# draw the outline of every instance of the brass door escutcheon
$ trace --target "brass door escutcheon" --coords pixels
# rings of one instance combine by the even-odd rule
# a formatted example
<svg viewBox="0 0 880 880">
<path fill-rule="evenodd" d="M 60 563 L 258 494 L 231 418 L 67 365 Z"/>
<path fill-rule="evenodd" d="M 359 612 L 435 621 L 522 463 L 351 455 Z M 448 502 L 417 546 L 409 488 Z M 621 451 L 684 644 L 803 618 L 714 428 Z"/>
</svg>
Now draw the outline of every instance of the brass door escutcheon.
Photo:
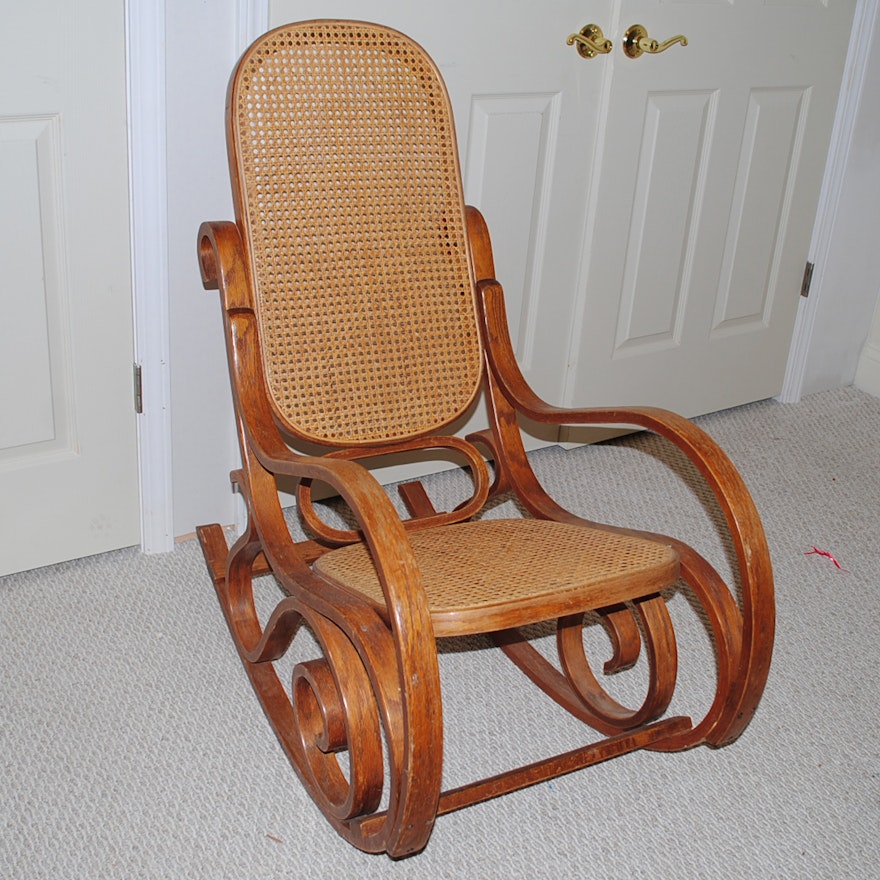
<svg viewBox="0 0 880 880">
<path fill-rule="evenodd" d="M 592 58 L 599 54 L 609 54 L 612 48 L 612 42 L 605 38 L 601 28 L 595 24 L 587 24 L 580 32 L 569 35 L 566 41 L 567 45 L 571 46 L 576 44 L 578 53 L 584 58 Z"/>
<path fill-rule="evenodd" d="M 633 59 L 640 57 L 643 53 L 656 54 L 664 51 L 674 44 L 679 43 L 683 46 L 687 46 L 689 40 L 683 35 L 678 35 L 669 39 L 662 43 L 648 36 L 647 30 L 644 26 L 637 24 L 630 27 L 625 33 L 623 45 L 623 50 L 626 56 Z"/>
</svg>

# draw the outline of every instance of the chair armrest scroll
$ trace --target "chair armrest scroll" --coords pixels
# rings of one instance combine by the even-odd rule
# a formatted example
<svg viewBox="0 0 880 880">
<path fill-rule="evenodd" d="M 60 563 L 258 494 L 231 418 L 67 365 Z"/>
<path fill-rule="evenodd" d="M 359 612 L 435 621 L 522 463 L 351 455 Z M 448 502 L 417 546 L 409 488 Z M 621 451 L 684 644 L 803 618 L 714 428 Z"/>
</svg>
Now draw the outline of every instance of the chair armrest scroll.
<svg viewBox="0 0 880 880">
<path fill-rule="evenodd" d="M 482 305 L 481 318 L 486 339 L 487 356 L 493 376 L 505 397 L 516 411 L 535 421 L 564 425 L 621 425 L 645 429 L 663 436 L 683 451 L 702 473 L 722 502 L 726 514 L 733 517 L 736 531 L 754 531 L 763 542 L 763 530 L 749 493 L 739 473 L 727 455 L 709 435 L 689 420 L 669 410 L 653 407 L 570 408 L 552 405 L 539 398 L 525 380 L 518 366 L 508 334 L 501 287 L 496 281 L 486 280 L 477 283 Z"/>
<path fill-rule="evenodd" d="M 252 308 L 252 303 L 250 279 L 244 242 L 238 226 L 230 221 L 206 221 L 201 224 L 198 233 L 198 257 L 203 285 L 207 289 L 219 289 L 223 298 L 224 308 Z"/>
</svg>

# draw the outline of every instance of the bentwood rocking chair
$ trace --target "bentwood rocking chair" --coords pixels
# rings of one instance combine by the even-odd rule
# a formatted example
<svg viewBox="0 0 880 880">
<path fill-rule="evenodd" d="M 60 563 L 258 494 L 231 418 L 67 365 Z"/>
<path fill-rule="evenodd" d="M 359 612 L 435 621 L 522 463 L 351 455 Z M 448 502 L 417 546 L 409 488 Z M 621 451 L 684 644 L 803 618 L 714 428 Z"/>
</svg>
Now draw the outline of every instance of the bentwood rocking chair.
<svg viewBox="0 0 880 880">
<path fill-rule="evenodd" d="M 748 491 L 730 461 L 707 435 L 683 418 L 655 408 L 565 410 L 543 402 L 528 387 L 515 362 L 486 227 L 478 210 L 464 206 L 450 104 L 439 73 L 421 48 L 395 31 L 362 22 L 318 21 L 281 27 L 261 37 L 243 56 L 230 83 L 227 108 L 228 146 L 237 222 L 203 223 L 198 236 L 203 283 L 220 291 L 243 467 L 232 475 L 248 506 L 246 530 L 230 549 L 218 524 L 198 531 L 228 626 L 262 705 L 302 783 L 340 835 L 365 851 L 404 857 L 425 847 L 436 816 L 641 748 L 670 751 L 732 742 L 749 723 L 766 682 L 775 627 L 772 577 L 765 536 Z M 523 448 L 517 417 L 553 424 L 617 424 L 657 432 L 679 447 L 701 472 L 726 516 L 738 560 L 741 595 L 739 602 L 705 558 L 677 539 L 585 521 L 560 507 L 542 490 Z M 437 638 L 486 632 L 527 678 L 602 737 L 572 751 L 454 789 L 442 792 L 443 736 Z M 717 689 L 704 718 L 666 717 L 676 680 L 677 642 L 662 592 L 681 579 L 702 606 L 716 650 Z M 447 512 L 436 511 L 418 480 L 400 488 L 410 518 L 403 519 L 361 459 L 432 447 L 461 454 L 473 481 L 473 497 Z M 582 629 L 586 611 L 598 615 L 615 649 L 605 673 L 633 666 L 644 648 L 650 679 L 642 706 L 627 709 L 604 689 L 586 659 Z M 320 655 L 296 664 L 289 691 L 276 670 L 303 625 L 311 630 Z M 308 540 L 293 540 L 280 505 L 276 477 L 295 481 Z M 468 409 L 482 389 L 487 402 L 490 427 L 465 439 L 441 433 Z M 350 528 L 324 521 L 310 493 L 320 482 L 342 497 L 355 521 Z M 537 651 L 521 628 L 556 620 L 559 667 Z M 512 494 L 530 516 L 510 519 L 478 518 L 488 498 Z M 254 598 L 254 578 L 272 575 L 283 593 L 262 624 Z"/>
</svg>

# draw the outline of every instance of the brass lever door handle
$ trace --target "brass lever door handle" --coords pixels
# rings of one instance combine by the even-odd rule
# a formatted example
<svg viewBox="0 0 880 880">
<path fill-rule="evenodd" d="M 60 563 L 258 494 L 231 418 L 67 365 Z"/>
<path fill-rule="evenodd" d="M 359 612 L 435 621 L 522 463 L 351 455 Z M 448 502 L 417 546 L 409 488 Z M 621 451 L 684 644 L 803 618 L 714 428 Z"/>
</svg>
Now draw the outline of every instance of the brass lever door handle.
<svg viewBox="0 0 880 880">
<path fill-rule="evenodd" d="M 646 28 L 641 25 L 637 24 L 632 26 L 624 34 L 623 51 L 626 56 L 633 59 L 640 57 L 643 53 L 656 54 L 664 51 L 674 44 L 679 43 L 683 46 L 688 46 L 688 39 L 683 35 L 678 35 L 660 43 L 655 39 L 649 37 Z"/>
<path fill-rule="evenodd" d="M 574 33 L 568 36 L 566 44 L 571 46 L 576 44 L 578 53 L 584 58 L 592 58 L 599 54 L 609 54 L 612 48 L 611 40 L 606 39 L 600 27 L 595 24 L 588 24 L 578 33 Z"/>
</svg>

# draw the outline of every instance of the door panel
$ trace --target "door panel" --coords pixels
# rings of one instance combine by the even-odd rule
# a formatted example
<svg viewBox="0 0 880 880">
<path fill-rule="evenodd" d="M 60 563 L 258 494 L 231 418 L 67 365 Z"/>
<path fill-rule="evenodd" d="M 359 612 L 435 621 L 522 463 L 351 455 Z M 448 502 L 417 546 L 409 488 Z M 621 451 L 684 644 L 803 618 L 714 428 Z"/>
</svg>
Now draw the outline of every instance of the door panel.
<svg viewBox="0 0 880 880">
<path fill-rule="evenodd" d="M 59 234 L 63 229 L 60 213 L 60 121 L 57 115 L 8 118 L 0 120 L 0 189 L 4 194 L 4 208 L 0 213 L 0 256 L 9 291 L 17 291 L 15 321 L 4 322 L 0 347 L 0 375 L 6 377 L 2 384 L 3 396 L 0 405 L 5 415 L 0 428 L 0 462 L 6 464 L 35 455 L 56 454 L 70 449 L 70 403 L 64 378 L 69 374 L 69 341 L 65 332 L 65 322 L 56 319 L 67 312 L 64 255 Z"/>
<path fill-rule="evenodd" d="M 5 278 L 0 291 L 4 316 L 0 336 L 0 575 L 137 543 L 139 535 L 135 423 L 132 394 L 132 348 L 123 11 L 120 3 L 98 0 L 85 5 L 57 1 L 14 5 L 5 11 L 0 40 L 0 259 Z"/>
<path fill-rule="evenodd" d="M 778 281 L 780 250 L 788 224 L 793 185 L 796 181 L 803 130 L 807 121 L 807 102 L 804 89 L 759 89 L 751 91 L 748 107 L 721 267 L 721 276 L 713 323 L 713 337 L 728 331 L 756 329 L 769 324 Z"/>
<path fill-rule="evenodd" d="M 639 147 L 640 161 L 636 176 L 617 323 L 615 354 L 621 356 L 680 345 L 687 301 L 683 295 L 693 264 L 693 255 L 700 211 L 701 181 L 705 170 L 708 150 L 706 134 L 712 95 L 704 93 L 652 95 L 648 101 L 645 122 Z M 655 260 L 650 264 L 639 259 L 645 253 L 656 254 Z"/>
<path fill-rule="evenodd" d="M 536 382 L 536 374 L 547 364 L 537 343 L 538 317 L 548 309 L 547 287 L 544 283 L 543 270 L 546 264 L 548 229 L 552 197 L 554 159 L 559 147 L 561 93 L 476 95 L 472 97 L 467 155 L 465 161 L 467 180 L 466 198 L 469 204 L 479 205 L 500 224 L 503 219 L 503 231 L 494 248 L 497 265 L 502 267 L 509 312 L 510 330 L 521 366 Z"/>
</svg>

